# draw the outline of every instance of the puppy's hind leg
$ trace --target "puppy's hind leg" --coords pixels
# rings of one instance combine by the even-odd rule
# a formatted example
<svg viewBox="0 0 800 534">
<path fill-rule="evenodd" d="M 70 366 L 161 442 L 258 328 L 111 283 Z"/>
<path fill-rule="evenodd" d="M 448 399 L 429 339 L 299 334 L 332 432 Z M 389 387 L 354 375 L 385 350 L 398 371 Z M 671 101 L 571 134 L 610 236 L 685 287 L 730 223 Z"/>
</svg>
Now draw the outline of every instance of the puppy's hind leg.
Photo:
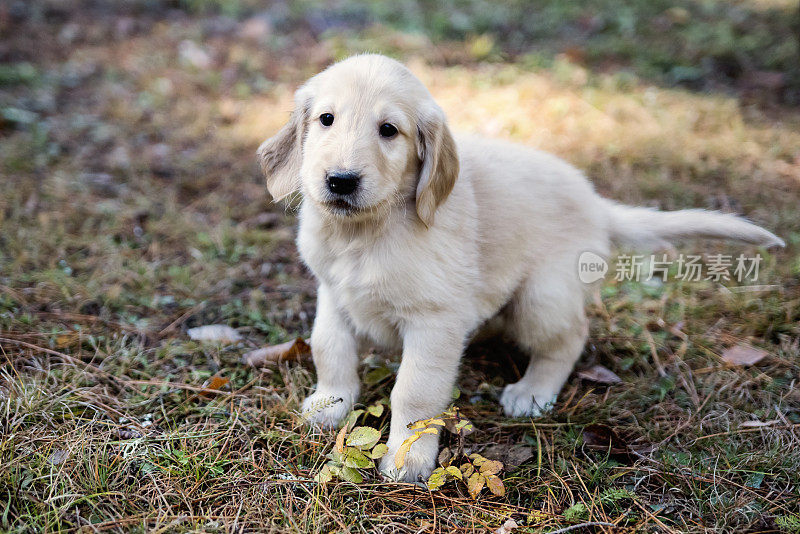
<svg viewBox="0 0 800 534">
<path fill-rule="evenodd" d="M 513 299 L 507 311 L 509 318 L 509 335 L 524 350 L 530 354 L 531 360 L 521 381 L 506 386 L 501 397 L 501 403 L 507 416 L 515 417 L 534 417 L 551 408 L 583 350 L 589 332 L 583 306 L 584 295 L 579 281 L 569 278 L 565 272 L 561 271 L 532 278 L 522 286 Z"/>
</svg>

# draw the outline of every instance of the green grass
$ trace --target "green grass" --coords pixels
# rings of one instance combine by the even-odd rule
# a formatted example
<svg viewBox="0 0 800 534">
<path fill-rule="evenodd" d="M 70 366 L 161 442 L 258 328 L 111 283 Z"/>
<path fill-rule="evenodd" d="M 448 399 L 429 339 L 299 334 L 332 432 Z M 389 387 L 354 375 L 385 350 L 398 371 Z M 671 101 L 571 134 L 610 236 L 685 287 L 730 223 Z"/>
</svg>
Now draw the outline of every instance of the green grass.
<svg viewBox="0 0 800 534">
<path fill-rule="evenodd" d="M 0 531 L 105 531 L 491 531 L 512 517 L 524 532 L 545 532 L 587 522 L 614 522 L 622 532 L 800 531 L 800 224 L 800 115 L 796 108 L 797 45 L 790 2 L 589 2 L 581 8 L 562 2 L 492 4 L 477 2 L 294 3 L 287 9 L 269 5 L 270 29 L 249 35 L 240 24 L 260 8 L 253 2 L 208 0 L 71 6 L 45 1 L 15 10 L 16 26 L 4 27 L 0 86 Z M 507 494 L 473 499 L 453 482 L 438 491 L 381 481 L 371 470 L 362 484 L 312 482 L 336 436 L 311 431 L 296 412 L 315 379 L 307 361 L 254 370 L 239 363 L 243 352 L 310 333 L 316 286 L 295 252 L 293 211 L 271 204 L 254 160 L 255 147 L 287 119 L 293 88 L 333 59 L 364 50 L 383 51 L 407 61 L 446 110 L 454 128 L 515 140 L 553 152 L 586 170 L 602 194 L 623 201 L 667 208 L 698 207 L 739 211 L 785 238 L 789 247 L 764 255 L 759 291 L 733 293 L 710 281 L 654 286 L 609 280 L 590 306 L 593 330 L 580 367 L 601 364 L 623 379 L 610 387 L 571 377 L 553 413 L 532 421 L 503 418 L 497 400 L 505 382 L 515 380 L 525 363 L 514 348 L 495 340 L 472 346 L 463 363 L 456 404 L 477 428 L 466 440 L 468 450 L 484 453 L 491 444 L 528 449 L 529 461 L 502 473 Z M 362 365 L 364 406 L 388 399 L 398 354 L 371 354 Z M 239 329 L 246 341 L 226 347 L 189 341 L 188 327 L 221 322 Z M 764 348 L 770 355 L 752 367 L 729 367 L 719 357 L 723 350 L 741 342 Z M 614 454 L 587 440 L 589 424 L 611 429 L 634 452 Z M 683 245 L 684 253 L 756 253 L 752 247 L 700 242 Z M 231 380 L 221 395 L 203 395 L 204 381 L 219 374 Z M 195 41 L 209 56 L 210 68 L 191 61 L 184 41 Z M 782 83 L 768 87 L 747 81 L 763 69 L 781 74 Z M 388 432 L 389 410 L 360 422 Z"/>
</svg>

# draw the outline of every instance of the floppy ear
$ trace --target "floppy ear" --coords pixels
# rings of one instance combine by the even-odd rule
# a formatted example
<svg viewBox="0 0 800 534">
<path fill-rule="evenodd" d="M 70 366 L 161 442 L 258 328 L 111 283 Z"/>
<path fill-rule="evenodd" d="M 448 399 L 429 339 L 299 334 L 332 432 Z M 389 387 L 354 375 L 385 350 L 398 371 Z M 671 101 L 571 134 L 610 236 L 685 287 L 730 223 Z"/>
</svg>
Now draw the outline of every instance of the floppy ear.
<svg viewBox="0 0 800 534">
<path fill-rule="evenodd" d="M 298 190 L 300 186 L 299 175 L 302 162 L 303 142 L 306 131 L 310 102 L 302 88 L 295 95 L 295 109 L 292 113 L 288 122 L 277 134 L 263 142 L 257 150 L 257 158 L 266 179 L 268 190 L 276 202 Z"/>
<path fill-rule="evenodd" d="M 436 105 L 427 119 L 421 120 L 418 126 L 418 132 L 417 151 L 422 163 L 419 173 L 419 179 L 416 192 L 416 211 L 421 221 L 429 228 L 433 223 L 435 211 L 451 192 L 459 173 L 459 163 L 456 146 L 445 120 L 444 112 Z"/>
</svg>

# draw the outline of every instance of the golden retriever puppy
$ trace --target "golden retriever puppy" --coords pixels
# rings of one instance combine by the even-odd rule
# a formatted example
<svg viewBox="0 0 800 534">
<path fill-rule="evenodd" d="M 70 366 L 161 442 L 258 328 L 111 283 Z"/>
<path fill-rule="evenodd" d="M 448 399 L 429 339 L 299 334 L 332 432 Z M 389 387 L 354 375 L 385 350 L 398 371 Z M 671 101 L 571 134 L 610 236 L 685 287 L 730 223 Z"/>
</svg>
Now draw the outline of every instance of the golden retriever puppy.
<svg viewBox="0 0 800 534">
<path fill-rule="evenodd" d="M 578 278 L 578 257 L 587 251 L 607 257 L 612 241 L 657 247 L 682 237 L 729 238 L 766 246 L 784 244 L 776 235 L 734 216 L 698 210 L 667 212 L 620 205 L 598 196 L 583 174 L 557 157 L 508 142 L 469 137 L 453 138 L 443 112 L 420 81 L 403 64 L 379 55 L 359 55 L 333 65 L 298 88 L 289 123 L 259 147 L 258 155 L 271 195 L 277 200 L 299 191 L 302 195 L 297 243 L 302 257 L 319 281 L 317 310 L 311 341 L 318 383 L 303 407 L 314 424 L 333 428 L 348 414 L 359 395 L 359 347 L 364 341 L 402 352 L 402 360 L 391 395 L 391 428 L 382 469 L 397 478 L 414 482 L 435 467 L 439 438 L 428 434 L 411 446 L 402 472 L 393 472 L 395 451 L 410 434 L 408 423 L 439 414 L 449 404 L 463 349 L 474 333 L 490 319 L 530 354 L 530 363 L 521 381 L 507 385 L 500 400 L 507 416 L 534 417 L 553 403 L 583 350 L 588 330 L 583 304 L 587 287 Z"/>
</svg>

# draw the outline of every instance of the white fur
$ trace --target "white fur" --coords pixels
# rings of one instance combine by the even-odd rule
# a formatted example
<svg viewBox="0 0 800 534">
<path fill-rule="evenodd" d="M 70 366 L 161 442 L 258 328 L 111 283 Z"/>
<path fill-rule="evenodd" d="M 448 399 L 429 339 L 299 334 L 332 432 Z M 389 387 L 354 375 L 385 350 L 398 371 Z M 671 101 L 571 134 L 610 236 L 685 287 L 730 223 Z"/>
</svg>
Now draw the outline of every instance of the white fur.
<svg viewBox="0 0 800 534">
<path fill-rule="evenodd" d="M 588 330 L 583 304 L 587 287 L 578 280 L 577 257 L 586 250 L 607 257 L 612 241 L 662 245 L 670 239 L 691 236 L 733 238 L 766 245 L 783 244 L 775 235 L 733 216 L 695 210 L 667 213 L 619 205 L 598 196 L 582 173 L 556 157 L 515 144 L 466 136 L 453 143 L 443 114 L 421 83 L 404 66 L 380 55 L 356 56 L 326 69 L 297 91 L 297 107 L 288 126 L 258 149 L 270 189 L 276 197 L 302 191 L 298 246 L 302 257 L 319 280 L 318 308 L 311 341 L 318 378 L 317 390 L 303 405 L 313 422 L 332 428 L 346 415 L 360 394 L 357 372 L 359 344 L 366 341 L 402 351 L 402 361 L 391 396 L 392 418 L 384 469 L 392 472 L 395 451 L 410 433 L 406 424 L 438 414 L 448 406 L 463 348 L 480 326 L 491 319 L 532 356 L 522 380 L 505 388 L 500 401 L 509 416 L 534 416 L 552 405 L 582 351 Z M 337 168 L 361 170 L 364 179 L 350 211 L 331 205 L 326 195 L 325 172 Z M 412 481 L 431 473 L 439 444 L 432 435 L 415 442 L 398 477 Z M 388 140 L 378 136 L 377 127 L 388 120 L 399 127 L 400 135 Z M 318 121 L 320 113 L 334 113 L 334 124 L 326 129 Z"/>
</svg>

